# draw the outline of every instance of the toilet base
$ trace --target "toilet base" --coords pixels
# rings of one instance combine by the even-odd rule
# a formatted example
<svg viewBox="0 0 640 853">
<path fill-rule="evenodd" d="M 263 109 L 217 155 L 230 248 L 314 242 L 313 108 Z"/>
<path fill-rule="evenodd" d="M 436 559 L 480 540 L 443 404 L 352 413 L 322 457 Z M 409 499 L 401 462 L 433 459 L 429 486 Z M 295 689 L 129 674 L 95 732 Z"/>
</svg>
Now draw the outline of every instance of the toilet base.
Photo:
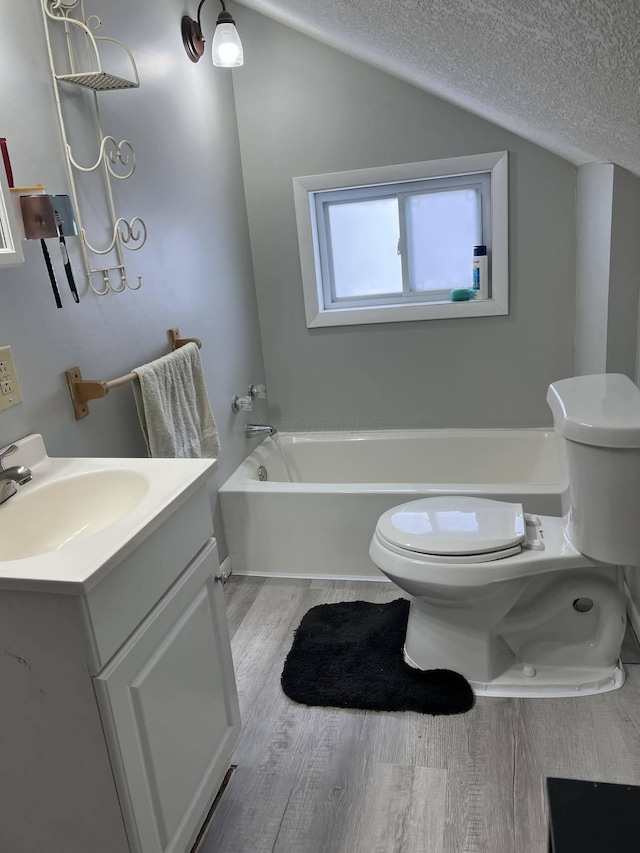
<svg viewBox="0 0 640 853">
<path fill-rule="evenodd" d="M 623 686 L 626 677 L 622 664 L 619 660 L 615 666 L 603 667 L 566 667 L 543 665 L 536 667 L 531 674 L 525 675 L 524 671 L 527 667 L 521 663 L 512 666 L 492 681 L 485 683 L 474 681 L 469 682 L 476 696 L 527 698 L 563 698 L 592 695 L 613 691 Z M 403 651 L 405 663 L 416 669 L 420 669 L 409 656 L 404 647 Z"/>
</svg>

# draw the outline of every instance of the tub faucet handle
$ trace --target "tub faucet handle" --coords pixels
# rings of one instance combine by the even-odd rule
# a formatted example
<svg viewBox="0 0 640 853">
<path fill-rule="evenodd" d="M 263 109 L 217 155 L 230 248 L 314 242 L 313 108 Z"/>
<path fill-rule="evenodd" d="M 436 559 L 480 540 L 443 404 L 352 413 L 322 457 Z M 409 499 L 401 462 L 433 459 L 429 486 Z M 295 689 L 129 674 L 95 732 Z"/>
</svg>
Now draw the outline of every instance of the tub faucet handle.
<svg viewBox="0 0 640 853">
<path fill-rule="evenodd" d="M 251 384 L 249 388 L 249 392 L 250 396 L 254 399 L 265 399 L 267 396 L 267 388 L 265 384 Z"/>
<path fill-rule="evenodd" d="M 231 407 L 235 415 L 241 411 L 251 411 L 253 407 L 253 398 L 251 395 L 243 396 L 236 396 L 233 397 Z"/>
</svg>

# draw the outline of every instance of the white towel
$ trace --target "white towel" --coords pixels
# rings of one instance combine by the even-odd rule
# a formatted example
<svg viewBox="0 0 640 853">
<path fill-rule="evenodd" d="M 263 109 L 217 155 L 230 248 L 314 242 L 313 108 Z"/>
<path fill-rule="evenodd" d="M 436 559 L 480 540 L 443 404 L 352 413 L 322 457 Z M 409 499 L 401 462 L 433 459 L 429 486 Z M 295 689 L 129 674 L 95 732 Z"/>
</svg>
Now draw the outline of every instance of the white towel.
<svg viewBox="0 0 640 853">
<path fill-rule="evenodd" d="M 198 347 L 195 343 L 188 343 L 166 356 L 135 369 L 138 379 L 133 386 L 138 413 L 150 456 L 156 458 L 209 458 L 218 457 L 220 453 L 220 442 L 208 399 Z"/>
</svg>

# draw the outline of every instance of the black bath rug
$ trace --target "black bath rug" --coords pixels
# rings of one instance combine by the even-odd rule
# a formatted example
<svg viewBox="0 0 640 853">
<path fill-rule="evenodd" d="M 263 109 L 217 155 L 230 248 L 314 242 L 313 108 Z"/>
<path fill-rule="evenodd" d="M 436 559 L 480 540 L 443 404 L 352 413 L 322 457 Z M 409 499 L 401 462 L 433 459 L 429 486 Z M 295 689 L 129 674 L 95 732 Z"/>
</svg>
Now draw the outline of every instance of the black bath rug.
<svg viewBox="0 0 640 853">
<path fill-rule="evenodd" d="M 295 634 L 293 645 L 285 662 L 281 682 L 285 694 L 296 702 L 313 706 L 329 706 L 379 711 L 414 711 L 434 715 L 463 713 L 473 706 L 474 697 L 469 682 L 460 674 L 444 669 L 425 671 L 416 670 L 403 661 L 403 648 L 410 602 L 402 598 L 384 604 L 376 604 L 360 601 L 320 605 L 308 610 Z"/>
</svg>

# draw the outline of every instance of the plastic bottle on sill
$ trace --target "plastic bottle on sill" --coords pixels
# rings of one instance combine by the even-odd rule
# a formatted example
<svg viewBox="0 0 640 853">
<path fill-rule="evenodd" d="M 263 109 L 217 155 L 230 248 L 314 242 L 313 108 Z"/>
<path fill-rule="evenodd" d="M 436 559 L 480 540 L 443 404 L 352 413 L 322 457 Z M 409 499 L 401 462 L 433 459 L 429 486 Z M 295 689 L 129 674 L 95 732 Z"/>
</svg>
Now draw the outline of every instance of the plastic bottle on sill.
<svg viewBox="0 0 640 853">
<path fill-rule="evenodd" d="M 488 262 L 486 245 L 479 245 L 473 247 L 472 280 L 472 288 L 475 293 L 477 299 L 488 299 Z"/>
</svg>

